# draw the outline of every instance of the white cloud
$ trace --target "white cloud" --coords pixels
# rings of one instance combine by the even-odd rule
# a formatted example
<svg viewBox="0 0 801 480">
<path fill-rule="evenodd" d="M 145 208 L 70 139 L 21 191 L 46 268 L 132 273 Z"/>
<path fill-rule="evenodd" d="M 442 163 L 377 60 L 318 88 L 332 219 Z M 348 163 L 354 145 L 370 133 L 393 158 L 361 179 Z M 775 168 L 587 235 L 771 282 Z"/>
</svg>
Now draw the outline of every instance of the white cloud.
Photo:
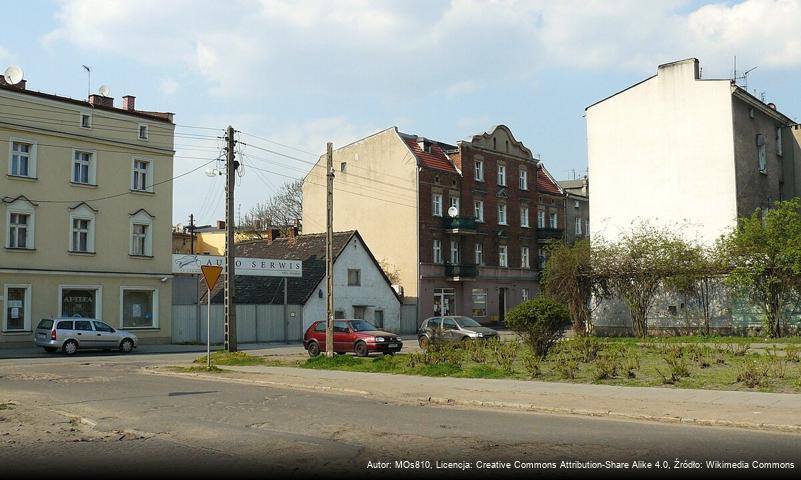
<svg viewBox="0 0 801 480">
<path fill-rule="evenodd" d="M 177 92 L 180 85 L 176 80 L 170 77 L 162 79 L 159 90 L 160 89 L 161 93 L 167 96 L 170 96 Z"/>
</svg>

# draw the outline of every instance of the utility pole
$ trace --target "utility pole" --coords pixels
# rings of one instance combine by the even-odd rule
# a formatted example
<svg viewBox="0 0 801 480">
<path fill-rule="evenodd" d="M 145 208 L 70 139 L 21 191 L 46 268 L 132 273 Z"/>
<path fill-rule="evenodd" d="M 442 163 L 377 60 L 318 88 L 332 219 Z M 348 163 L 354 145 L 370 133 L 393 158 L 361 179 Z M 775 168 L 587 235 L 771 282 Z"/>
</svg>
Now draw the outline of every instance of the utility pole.
<svg viewBox="0 0 801 480">
<path fill-rule="evenodd" d="M 333 342 L 334 307 L 333 298 L 333 207 L 333 182 L 334 178 L 333 165 L 332 142 L 327 142 L 326 165 L 327 187 L 327 223 L 326 246 L 326 266 L 327 288 L 327 314 L 326 337 L 326 357 L 333 357 L 334 353 Z"/>
<path fill-rule="evenodd" d="M 189 226 L 190 238 L 190 254 L 194 255 L 195 251 L 194 250 L 194 215 L 190 213 L 190 222 Z"/>
<path fill-rule="evenodd" d="M 226 352 L 237 352 L 237 347 L 235 297 L 235 261 L 234 228 L 234 191 L 236 170 L 239 164 L 234 160 L 235 155 L 234 150 L 235 143 L 233 127 L 229 126 L 226 132 L 226 178 L 225 241 L 225 267 L 224 290 L 224 347 Z"/>
</svg>

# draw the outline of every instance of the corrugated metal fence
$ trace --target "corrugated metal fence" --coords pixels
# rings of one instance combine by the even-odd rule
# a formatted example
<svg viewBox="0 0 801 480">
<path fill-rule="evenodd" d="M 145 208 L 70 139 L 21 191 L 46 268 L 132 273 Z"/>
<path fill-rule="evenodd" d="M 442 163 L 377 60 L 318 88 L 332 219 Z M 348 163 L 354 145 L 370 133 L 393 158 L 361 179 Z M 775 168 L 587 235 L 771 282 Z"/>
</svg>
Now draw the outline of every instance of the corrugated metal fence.
<svg viewBox="0 0 801 480">
<path fill-rule="evenodd" d="M 303 333 L 302 328 L 302 307 L 298 305 L 287 305 L 287 313 L 285 321 L 284 305 L 236 305 L 237 327 L 237 341 L 243 343 L 294 341 L 301 341 Z M 206 333 L 207 305 L 201 305 L 199 309 L 196 305 L 172 305 L 172 343 L 206 343 Z M 223 305 L 211 305 L 211 343 L 223 343 Z"/>
</svg>

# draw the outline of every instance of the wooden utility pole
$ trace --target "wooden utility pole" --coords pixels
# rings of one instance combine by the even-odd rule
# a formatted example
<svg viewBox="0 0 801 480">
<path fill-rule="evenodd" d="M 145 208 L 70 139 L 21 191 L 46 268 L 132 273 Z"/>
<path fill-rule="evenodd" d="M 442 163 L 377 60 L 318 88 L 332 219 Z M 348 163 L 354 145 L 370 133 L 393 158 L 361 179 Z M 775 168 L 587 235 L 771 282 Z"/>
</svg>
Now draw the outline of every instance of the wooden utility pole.
<svg viewBox="0 0 801 480">
<path fill-rule="evenodd" d="M 190 254 L 194 255 L 195 251 L 194 250 L 194 234 L 195 236 L 194 229 L 195 229 L 194 222 L 194 215 L 190 213 L 190 223 L 189 227 L 190 237 Z"/>
<path fill-rule="evenodd" d="M 327 314 L 326 337 L 326 357 L 333 357 L 334 353 L 333 342 L 334 307 L 333 298 L 333 182 L 334 178 L 333 163 L 332 142 L 327 142 L 326 165 L 327 187 L 327 223 L 326 246 L 326 267 L 327 289 Z"/>
<path fill-rule="evenodd" d="M 225 245 L 225 267 L 224 290 L 224 347 L 227 352 L 237 352 L 235 296 L 235 272 L 234 217 L 234 191 L 236 170 L 239 164 L 235 160 L 234 146 L 235 144 L 233 127 L 229 126 L 226 132 L 226 174 Z"/>
</svg>

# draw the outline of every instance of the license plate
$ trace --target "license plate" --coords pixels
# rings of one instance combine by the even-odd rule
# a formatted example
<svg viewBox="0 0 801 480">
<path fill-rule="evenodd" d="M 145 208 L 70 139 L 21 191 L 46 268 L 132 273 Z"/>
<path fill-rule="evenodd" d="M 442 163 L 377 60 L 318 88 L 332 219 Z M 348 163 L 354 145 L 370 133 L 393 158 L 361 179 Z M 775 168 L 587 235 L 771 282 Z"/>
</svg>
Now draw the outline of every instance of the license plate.
<svg viewBox="0 0 801 480">
<path fill-rule="evenodd" d="M 391 343 L 387 346 L 390 348 L 397 348 L 398 346 L 398 344 L 396 343 Z"/>
</svg>

